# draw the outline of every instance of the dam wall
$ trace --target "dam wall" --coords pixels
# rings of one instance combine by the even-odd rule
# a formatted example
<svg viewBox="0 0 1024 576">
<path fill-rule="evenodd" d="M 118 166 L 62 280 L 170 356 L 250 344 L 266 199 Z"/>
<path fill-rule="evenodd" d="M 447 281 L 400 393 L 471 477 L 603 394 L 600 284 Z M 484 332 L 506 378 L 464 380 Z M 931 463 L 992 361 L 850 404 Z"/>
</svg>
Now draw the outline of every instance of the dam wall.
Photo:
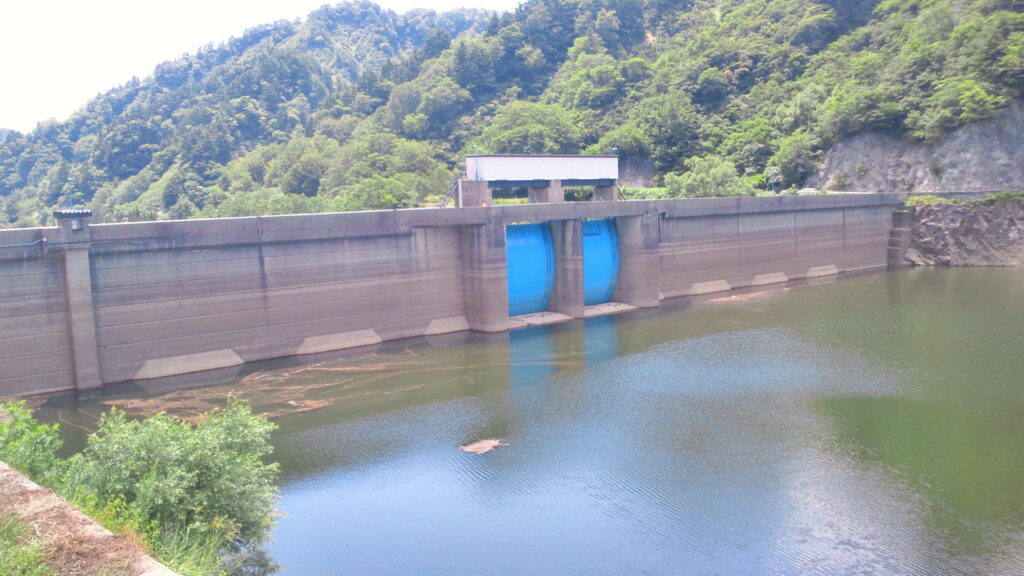
<svg viewBox="0 0 1024 576">
<path fill-rule="evenodd" d="M 885 266 L 896 195 L 832 195 L 821 196 L 564 203 L 449 209 L 428 209 L 99 225 L 0 231 L 0 396 L 94 388 L 108 383 L 154 378 L 240 365 L 249 361 L 351 348 L 408 337 L 472 330 L 495 332 L 510 329 L 505 226 L 520 223 L 544 223 L 551 227 L 556 263 L 551 311 L 570 317 L 584 317 L 582 238 L 583 220 L 613 219 L 617 232 L 619 275 L 612 301 L 629 306 L 652 307 L 663 299 Z"/>
<path fill-rule="evenodd" d="M 71 343 L 69 333 L 63 259 L 43 258 L 44 244 L 43 229 L 0 231 L 0 394 L 18 394 L 66 389 L 74 385 L 74 377 Z"/>
</svg>

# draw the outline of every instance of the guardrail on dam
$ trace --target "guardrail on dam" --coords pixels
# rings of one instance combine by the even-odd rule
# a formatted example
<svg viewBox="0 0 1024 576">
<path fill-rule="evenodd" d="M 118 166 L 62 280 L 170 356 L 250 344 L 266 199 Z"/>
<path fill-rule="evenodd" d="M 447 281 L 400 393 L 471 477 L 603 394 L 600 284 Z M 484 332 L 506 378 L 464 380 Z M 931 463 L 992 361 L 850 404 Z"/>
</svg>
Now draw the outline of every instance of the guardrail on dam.
<svg viewBox="0 0 1024 576">
<path fill-rule="evenodd" d="M 467 330 L 502 331 L 510 328 L 509 293 L 518 291 L 518 271 L 509 283 L 506 224 L 545 223 L 538 296 L 526 304 L 571 317 L 584 317 L 587 304 L 607 298 L 634 307 L 651 307 L 668 298 L 885 266 L 896 195 L 829 195 L 774 197 L 544 204 L 452 209 L 429 209 L 98 225 L 65 222 L 59 228 L 0 230 L 0 394 L 26 394 L 96 387 L 106 383 L 159 377 L 236 365 L 248 361 L 356 347 L 399 338 Z M 617 260 L 611 265 L 586 265 L 584 246 L 600 246 Z M 607 220 L 608 224 L 583 226 L 587 220 Z"/>
</svg>

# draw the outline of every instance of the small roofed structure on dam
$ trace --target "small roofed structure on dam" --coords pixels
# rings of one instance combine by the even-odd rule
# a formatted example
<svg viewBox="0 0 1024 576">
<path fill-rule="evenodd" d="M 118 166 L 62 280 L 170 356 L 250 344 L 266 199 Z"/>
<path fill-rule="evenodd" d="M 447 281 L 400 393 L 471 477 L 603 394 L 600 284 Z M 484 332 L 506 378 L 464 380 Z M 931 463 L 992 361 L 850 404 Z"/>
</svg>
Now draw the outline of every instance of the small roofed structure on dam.
<svg viewBox="0 0 1024 576">
<path fill-rule="evenodd" d="M 456 207 L 492 206 L 493 189 L 524 188 L 528 190 L 530 203 L 548 203 L 565 202 L 565 187 L 594 187 L 593 201 L 614 201 L 618 199 L 618 156 L 611 155 L 593 156 L 563 155 L 471 155 L 466 157 L 466 173 L 464 179 L 459 180 L 456 192 Z"/>
</svg>

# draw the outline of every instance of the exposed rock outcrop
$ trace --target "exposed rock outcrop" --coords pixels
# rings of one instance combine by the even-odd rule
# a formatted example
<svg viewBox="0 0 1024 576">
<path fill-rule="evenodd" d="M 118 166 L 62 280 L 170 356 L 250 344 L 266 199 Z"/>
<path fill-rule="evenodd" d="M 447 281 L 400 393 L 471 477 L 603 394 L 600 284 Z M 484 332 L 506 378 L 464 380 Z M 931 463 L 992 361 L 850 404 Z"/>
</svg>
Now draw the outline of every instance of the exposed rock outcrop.
<svg viewBox="0 0 1024 576">
<path fill-rule="evenodd" d="M 964 205 L 950 204 L 937 204 L 917 207 L 911 230 L 912 240 L 906 255 L 906 260 L 916 265 L 981 266 L 1024 266 L 1024 202 L 1017 201 L 988 205 L 981 203 L 972 203 Z"/>
<path fill-rule="evenodd" d="M 998 117 L 962 126 L 935 145 L 907 141 L 882 132 L 869 132 L 856 135 L 834 146 L 820 171 L 807 182 L 807 186 L 847 191 L 927 193 L 993 191 L 1024 189 L 1024 102 L 1017 101 L 1008 106 Z"/>
</svg>

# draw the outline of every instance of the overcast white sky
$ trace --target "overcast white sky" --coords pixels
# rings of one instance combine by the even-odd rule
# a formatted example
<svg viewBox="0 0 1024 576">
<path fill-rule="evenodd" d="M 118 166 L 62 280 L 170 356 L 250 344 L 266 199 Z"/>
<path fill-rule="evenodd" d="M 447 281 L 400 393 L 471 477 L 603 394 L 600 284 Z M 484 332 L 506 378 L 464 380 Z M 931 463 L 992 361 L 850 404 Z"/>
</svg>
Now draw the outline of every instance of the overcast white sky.
<svg viewBox="0 0 1024 576">
<path fill-rule="evenodd" d="M 319 6 L 338 3 L 330 0 L 177 0 L 173 2 L 148 2 L 144 0 L 8 0 L 0 8 L 0 127 L 29 132 L 40 121 L 52 118 L 64 120 L 93 97 L 127 81 L 134 75 L 144 79 L 161 62 L 189 53 L 208 43 L 218 44 L 254 25 L 303 17 Z M 443 11 L 462 6 L 511 10 L 522 0 L 376 0 L 379 4 L 401 13 L 418 6 Z"/>
</svg>

